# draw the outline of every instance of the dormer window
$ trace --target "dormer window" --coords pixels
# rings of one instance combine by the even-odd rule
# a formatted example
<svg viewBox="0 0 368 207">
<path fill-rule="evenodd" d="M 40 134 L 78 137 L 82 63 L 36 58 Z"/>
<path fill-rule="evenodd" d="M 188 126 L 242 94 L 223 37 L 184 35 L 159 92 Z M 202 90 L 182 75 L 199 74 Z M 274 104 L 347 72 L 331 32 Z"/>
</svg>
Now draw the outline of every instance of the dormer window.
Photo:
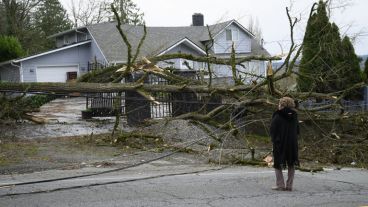
<svg viewBox="0 0 368 207">
<path fill-rule="evenodd" d="M 238 30 L 236 29 L 227 29 L 225 30 L 226 36 L 226 40 L 229 41 L 237 41 L 238 39 Z"/>
<path fill-rule="evenodd" d="M 64 35 L 64 45 L 69 45 L 71 43 L 68 35 Z"/>
<path fill-rule="evenodd" d="M 75 33 L 68 33 L 70 34 L 65 34 L 64 37 L 64 45 L 69 45 L 73 43 L 77 42 L 77 34 Z"/>
</svg>

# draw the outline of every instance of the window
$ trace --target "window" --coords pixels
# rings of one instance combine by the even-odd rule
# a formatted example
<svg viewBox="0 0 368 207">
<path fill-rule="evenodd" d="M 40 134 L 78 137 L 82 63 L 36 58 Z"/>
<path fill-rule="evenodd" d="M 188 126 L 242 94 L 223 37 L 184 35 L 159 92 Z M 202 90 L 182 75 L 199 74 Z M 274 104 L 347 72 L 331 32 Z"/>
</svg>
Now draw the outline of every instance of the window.
<svg viewBox="0 0 368 207">
<path fill-rule="evenodd" d="M 64 35 L 64 45 L 70 44 L 69 38 L 68 35 Z"/>
<path fill-rule="evenodd" d="M 238 39 L 238 30 L 236 29 L 226 29 L 226 40 L 229 41 L 237 41 Z"/>
<path fill-rule="evenodd" d="M 226 29 L 226 40 L 228 41 L 232 41 L 232 30 L 230 29 Z"/>
<path fill-rule="evenodd" d="M 237 29 L 233 29 L 235 30 L 232 30 L 232 39 L 233 41 L 237 41 L 238 39 L 238 33 L 239 33 Z"/>
<path fill-rule="evenodd" d="M 67 81 L 76 80 L 77 78 L 77 72 L 67 72 Z"/>
</svg>

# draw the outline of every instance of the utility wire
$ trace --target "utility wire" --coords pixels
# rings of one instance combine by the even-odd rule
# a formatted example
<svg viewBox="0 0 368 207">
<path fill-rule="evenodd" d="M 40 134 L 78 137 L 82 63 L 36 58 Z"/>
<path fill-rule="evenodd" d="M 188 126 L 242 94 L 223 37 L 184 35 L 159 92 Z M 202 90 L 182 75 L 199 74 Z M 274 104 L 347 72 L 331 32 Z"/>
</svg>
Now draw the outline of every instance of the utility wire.
<svg viewBox="0 0 368 207">
<path fill-rule="evenodd" d="M 99 175 L 115 172 L 135 167 L 155 161 L 171 156 L 181 151 L 183 149 L 177 149 L 177 150 L 156 158 L 141 162 L 137 163 L 127 166 L 101 172 L 86 174 L 85 175 L 71 176 L 60 178 L 42 180 L 26 182 L 16 183 L 10 184 L 0 185 L 0 188 L 6 188 L 20 186 L 36 184 L 53 182 L 74 179 L 78 178 L 89 177 Z M 43 191 L 38 191 L 41 192 L 51 192 L 64 189 L 71 189 L 100 185 L 111 184 L 121 182 L 125 182 L 123 181 L 117 181 L 115 182 L 103 183 L 77 186 L 64 188 L 59 188 L 51 190 Z M 229 124 L 230 123 L 240 115 L 244 113 L 246 109 L 244 107 L 242 110 L 238 112 L 235 116 L 232 117 L 225 123 Z M 192 142 L 185 146 L 183 147 L 186 148 L 208 138 L 209 137 L 203 137 L 199 139 Z M 228 137 L 231 134 L 232 130 L 230 130 L 225 137 L 225 142 Z M 0 196 L 1 197 L 9 196 L 14 195 L 18 195 L 16 194 L 6 194 Z M 222 151 L 223 147 L 223 143 L 221 144 L 221 148 L 220 150 Z M 221 153 L 220 154 L 219 163 L 221 163 L 221 157 Z M 228 105 L 228 108 L 232 107 L 232 105 Z M 219 130 L 219 129 L 220 128 L 216 129 L 214 133 Z M 38 192 L 34 192 L 32 193 L 36 193 Z M 27 193 L 23 193 L 21 194 L 25 194 Z M 33 192 L 29 193 L 30 194 Z"/>
<path fill-rule="evenodd" d="M 178 149 L 174 151 L 162 156 L 160 156 L 156 158 L 141 162 L 127 166 L 101 172 L 86 174 L 85 175 L 71 176 L 60 178 L 42 180 L 26 182 L 16 183 L 10 184 L 0 185 L 0 188 L 6 188 L 20 186 L 35 184 L 46 183 L 58 181 L 68 180 L 78 178 L 88 177 L 93 176 L 105 174 L 124 170 L 127 169 L 135 167 L 155 161 L 168 157 L 181 151 L 183 149 Z M 203 137 L 199 139 L 192 142 L 185 146 L 183 147 L 186 148 L 195 144 L 203 140 L 209 138 L 207 137 Z M 236 116 L 232 117 L 228 122 L 228 123 L 234 120 L 239 114 L 245 112 L 245 107 L 243 110 L 239 112 Z M 220 129 L 216 129 L 216 131 L 218 130 Z"/>
<path fill-rule="evenodd" d="M 196 171 L 180 173 L 168 174 L 153 176 L 142 178 L 132 179 L 120 181 L 116 181 L 90 184 L 86 185 L 82 185 L 67 187 L 57 188 L 49 190 L 44 190 L 36 191 L 21 193 L 12 193 L 8 194 L 0 195 L 0 197 L 7 197 L 12 196 L 27 195 L 45 193 L 55 192 L 65 190 L 77 189 L 80 188 L 97 186 L 124 183 L 145 180 L 158 178 L 170 176 L 184 175 L 204 172 L 215 171 L 221 170 L 227 167 L 222 167 L 220 168 L 212 169 Z M 1 185 L 0 188 L 15 187 L 15 186 L 35 184 L 73 179 L 98 175 L 119 171 L 152 162 L 163 158 L 168 157 L 182 150 L 180 149 L 177 150 L 162 156 L 146 161 L 138 163 L 124 167 L 106 171 L 102 172 L 89 174 L 85 175 L 65 177 L 63 178 L 45 180 L 29 182 L 18 183 L 5 185 Z M 197 143 L 207 138 L 208 137 L 203 137 L 203 138 L 196 140 L 185 146 L 188 147 Z M 227 122 L 232 122 L 234 119 L 245 111 L 245 107 L 244 109 L 234 116 Z M 239 127 L 243 127 L 253 122 L 249 122 Z M 232 132 L 228 131 L 226 137 Z M 219 163 L 221 159 L 219 158 Z M 220 130 L 216 129 L 215 131 Z"/>
<path fill-rule="evenodd" d="M 101 183 L 97 183 L 85 185 L 80 185 L 67 187 L 63 187 L 49 190 L 44 190 L 36 191 L 21 193 L 14 193 L 2 195 L 0 195 L 0 199 L 2 197 L 7 197 L 25 195 L 30 195 L 44 193 L 48 193 L 60 191 L 65 190 L 79 189 L 80 188 L 91 187 L 98 186 L 116 184 L 125 183 L 139 181 L 152 179 L 165 177 L 172 176 L 186 175 L 206 172 L 217 171 L 225 169 L 227 167 L 223 167 L 219 168 L 212 169 L 193 171 L 189 172 L 177 173 L 168 174 L 153 176 L 141 178 L 131 179 L 121 181 L 114 181 Z"/>
</svg>

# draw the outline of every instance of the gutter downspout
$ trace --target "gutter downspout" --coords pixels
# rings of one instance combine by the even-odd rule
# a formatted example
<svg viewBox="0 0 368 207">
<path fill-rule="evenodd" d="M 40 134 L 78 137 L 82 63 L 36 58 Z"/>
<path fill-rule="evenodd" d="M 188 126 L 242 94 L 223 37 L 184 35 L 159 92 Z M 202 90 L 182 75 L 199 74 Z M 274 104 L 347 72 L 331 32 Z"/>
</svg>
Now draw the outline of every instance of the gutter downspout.
<svg viewBox="0 0 368 207">
<path fill-rule="evenodd" d="M 14 64 L 14 62 L 12 61 L 9 63 L 13 66 L 18 68 L 19 70 L 20 80 L 18 81 L 23 82 L 23 71 L 21 66 Z"/>
</svg>

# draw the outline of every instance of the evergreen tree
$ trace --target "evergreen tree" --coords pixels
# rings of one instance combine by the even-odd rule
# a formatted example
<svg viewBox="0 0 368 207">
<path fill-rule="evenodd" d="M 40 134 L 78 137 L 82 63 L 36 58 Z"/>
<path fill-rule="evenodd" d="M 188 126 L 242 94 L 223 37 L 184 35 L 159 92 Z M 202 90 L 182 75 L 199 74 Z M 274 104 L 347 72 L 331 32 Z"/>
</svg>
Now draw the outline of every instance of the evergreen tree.
<svg viewBox="0 0 368 207">
<path fill-rule="evenodd" d="M 34 25 L 36 29 L 39 33 L 41 50 L 48 49 L 53 46 L 53 42 L 46 37 L 72 28 L 72 24 L 68 17 L 66 10 L 63 7 L 58 0 L 42 0 L 34 14 Z"/>
<path fill-rule="evenodd" d="M 144 13 L 140 11 L 140 10 L 136 4 L 131 0 L 114 0 L 113 3 L 119 14 L 121 18 L 121 20 L 123 24 L 138 25 L 143 25 L 144 23 L 143 16 L 144 18 Z"/>
<path fill-rule="evenodd" d="M 5 15 L 5 9 L 4 5 L 2 1 L 0 1 L 0 35 L 6 35 L 6 19 L 4 13 Z"/>
<path fill-rule="evenodd" d="M 319 92 L 325 92 L 325 81 L 326 71 L 328 71 L 328 66 L 331 65 L 330 60 L 331 59 L 327 59 L 329 48 L 325 48 L 329 46 L 329 38 L 327 38 L 329 32 L 331 28 L 327 14 L 326 9 L 326 4 L 322 1 L 320 1 L 316 12 L 312 15 L 308 21 L 305 34 L 303 41 L 304 45 L 302 53 L 303 55 L 301 60 L 300 71 L 299 71 L 301 75 L 298 79 L 298 86 L 301 91 L 307 91 L 311 90 Z"/>
<path fill-rule="evenodd" d="M 352 86 L 353 84 L 358 83 L 362 81 L 361 75 L 360 62 L 360 58 L 356 55 L 355 50 L 348 36 L 345 36 L 342 42 L 342 48 L 341 52 L 343 53 L 344 61 L 342 73 L 340 76 L 345 82 L 343 85 L 346 87 Z"/>
<path fill-rule="evenodd" d="M 318 6 L 317 10 L 308 21 L 304 38 L 303 54 L 299 71 L 301 75 L 298 79 L 298 86 L 301 91 L 312 91 L 322 93 L 326 93 L 343 90 L 361 81 L 361 73 L 359 67 L 359 60 L 355 53 L 354 49 L 348 37 L 341 40 L 339 29 L 335 23 L 330 23 L 327 13 L 326 7 L 326 3 L 320 0 Z"/>
<path fill-rule="evenodd" d="M 1 62 L 14 59 L 22 56 L 25 54 L 22 48 L 20 43 L 17 38 L 9 36 L 0 36 L 0 62 Z"/>
<path fill-rule="evenodd" d="M 368 57 L 365 62 L 364 72 L 363 73 L 363 77 L 365 82 L 368 83 Z"/>
</svg>

